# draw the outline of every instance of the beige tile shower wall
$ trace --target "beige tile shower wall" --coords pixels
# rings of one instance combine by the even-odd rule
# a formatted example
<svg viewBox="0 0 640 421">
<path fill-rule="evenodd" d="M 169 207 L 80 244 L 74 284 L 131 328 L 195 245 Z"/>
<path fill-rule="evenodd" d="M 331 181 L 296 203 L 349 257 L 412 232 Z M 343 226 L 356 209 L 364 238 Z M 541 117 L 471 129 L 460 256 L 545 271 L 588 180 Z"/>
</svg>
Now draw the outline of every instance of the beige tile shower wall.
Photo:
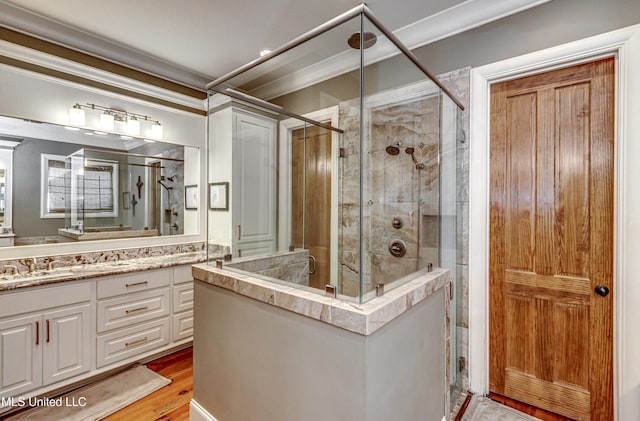
<svg viewBox="0 0 640 421">
<path fill-rule="evenodd" d="M 440 136 L 440 99 L 429 84 L 421 82 L 365 98 L 364 125 L 366 148 L 363 161 L 365 177 L 363 187 L 363 245 L 366 257 L 362 263 L 363 294 L 373 289 L 377 283 L 399 278 L 431 263 L 438 264 L 438 240 L 439 188 L 438 147 Z M 340 103 L 340 125 L 345 131 L 342 146 L 347 154 L 340 162 L 341 201 L 340 206 L 340 292 L 346 295 L 357 295 L 360 269 L 358 260 L 360 175 L 359 144 L 359 99 Z M 469 68 L 440 75 L 450 85 L 456 87 L 455 93 L 465 91 L 464 97 L 468 99 Z M 393 257 L 388 250 L 389 241 L 398 238 L 407 243 L 407 254 L 401 258 Z M 417 169 L 409 154 L 405 153 L 406 147 L 414 147 L 416 161 L 424 165 L 424 169 Z M 391 156 L 386 151 L 386 146 L 400 144 L 400 155 Z M 405 225 L 400 229 L 394 229 L 391 224 L 393 217 L 399 217 Z M 459 179 L 468 185 L 468 176 L 459 175 Z"/>
<path fill-rule="evenodd" d="M 371 178 L 367 178 L 367 189 L 373 202 L 370 206 L 371 221 L 367 228 L 367 248 L 371 262 L 370 275 L 371 285 L 408 275 L 429 262 L 438 263 L 433 258 L 433 251 L 438 249 L 438 232 L 434 229 L 433 218 L 438 212 L 438 185 L 439 97 L 434 95 L 396 104 L 394 96 L 390 95 L 391 105 L 382 105 L 371 109 L 369 129 Z M 394 239 L 403 240 L 407 246 L 406 256 L 399 258 L 389 254 L 388 245 Z M 386 146 L 400 144 L 400 153 L 394 156 L 386 153 Z M 406 151 L 408 147 L 414 148 L 415 159 L 423 168 L 419 169 Z M 392 226 L 393 217 L 400 219 L 403 225 L 398 230 Z"/>
<path fill-rule="evenodd" d="M 424 94 L 428 91 L 416 84 L 414 99 L 407 92 L 411 87 L 403 87 L 378 94 L 370 113 L 363 115 L 366 144 L 363 219 L 363 245 L 366 251 L 362 266 L 364 294 L 374 288 L 377 282 L 387 282 L 412 272 L 428 263 L 438 261 L 438 202 L 439 187 L 438 170 L 438 146 L 440 131 L 439 98 Z M 456 300 L 456 322 L 458 341 L 458 358 L 468 359 L 468 227 L 469 143 L 467 136 L 469 124 L 470 68 L 465 68 L 443 74 L 438 77 L 466 107 L 459 120 L 456 147 Z M 356 297 L 359 292 L 359 259 L 358 255 L 359 231 L 360 162 L 359 157 L 359 99 L 341 102 L 339 109 L 339 126 L 345 130 L 342 146 L 347 154 L 340 161 L 340 251 L 340 293 Z M 400 238 L 408 244 L 407 256 L 399 259 L 390 255 L 387 245 L 392 238 Z M 418 170 L 403 149 L 407 146 L 414 146 L 417 161 L 425 164 L 424 170 Z M 385 148 L 400 141 L 402 149 L 399 155 L 391 156 L 386 153 Z M 393 215 L 403 219 L 404 227 L 398 231 L 390 226 Z M 468 382 L 465 368 L 462 373 L 461 381 L 466 389 Z M 412 210 L 414 226 L 409 221 Z"/>
<path fill-rule="evenodd" d="M 340 146 L 345 150 L 345 157 L 340 159 L 339 168 L 339 190 L 341 195 L 339 201 L 339 293 L 345 295 L 354 297 L 359 295 L 359 228 L 360 224 L 359 203 L 360 197 L 359 184 L 360 180 L 359 139 L 359 126 L 360 116 L 358 99 L 340 103 L 339 108 L 339 125 L 344 131 L 343 142 Z"/>
<path fill-rule="evenodd" d="M 468 285 L 469 273 L 468 265 L 469 257 L 469 194 L 469 140 L 468 136 L 470 121 L 469 105 L 470 101 L 470 68 L 464 68 L 439 76 L 440 81 L 465 105 L 465 109 L 461 114 L 458 125 L 458 129 L 456 157 L 457 161 L 456 186 L 456 284 L 456 318 L 457 366 L 462 368 L 457 383 L 464 390 L 468 390 L 468 337 L 469 315 Z M 459 364 L 462 357 L 462 365 Z"/>
<path fill-rule="evenodd" d="M 297 251 L 252 257 L 242 258 L 227 264 L 225 266 L 269 277 L 302 285 L 308 285 L 309 281 L 309 255 L 308 250 L 299 250 Z"/>
</svg>

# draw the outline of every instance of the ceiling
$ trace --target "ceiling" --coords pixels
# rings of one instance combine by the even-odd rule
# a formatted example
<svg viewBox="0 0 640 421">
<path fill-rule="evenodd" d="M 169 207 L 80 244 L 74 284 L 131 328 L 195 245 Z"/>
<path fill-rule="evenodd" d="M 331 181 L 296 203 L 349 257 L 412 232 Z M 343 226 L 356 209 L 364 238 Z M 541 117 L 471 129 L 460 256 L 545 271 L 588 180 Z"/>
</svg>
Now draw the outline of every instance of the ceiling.
<svg viewBox="0 0 640 421">
<path fill-rule="evenodd" d="M 197 88 L 257 58 L 262 49 L 275 49 L 279 46 L 359 4 L 359 0 L 226 0 L 111 0 L 104 2 L 81 0 L 0 0 L 0 18 L 3 26 L 43 38 Z M 431 42 L 443 36 L 445 29 L 449 34 L 461 31 L 542 3 L 549 0 L 372 0 L 366 3 L 381 22 L 411 48 Z M 444 28 L 437 33 L 436 27 Z"/>
</svg>

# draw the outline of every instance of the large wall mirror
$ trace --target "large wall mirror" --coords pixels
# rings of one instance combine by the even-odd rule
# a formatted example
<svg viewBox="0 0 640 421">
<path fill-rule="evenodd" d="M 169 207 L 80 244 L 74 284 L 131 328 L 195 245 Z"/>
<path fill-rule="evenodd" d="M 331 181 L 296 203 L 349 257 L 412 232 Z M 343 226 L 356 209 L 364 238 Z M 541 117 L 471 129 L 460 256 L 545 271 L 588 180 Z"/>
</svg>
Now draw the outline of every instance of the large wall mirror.
<svg viewBox="0 0 640 421">
<path fill-rule="evenodd" d="M 18 246 L 65 243 L 127 238 L 156 237 L 198 234 L 199 210 L 185 202 L 185 195 L 198 191 L 199 177 L 199 149 L 195 147 L 108 134 L 85 130 L 71 130 L 63 126 L 0 116 L 0 246 Z"/>
</svg>

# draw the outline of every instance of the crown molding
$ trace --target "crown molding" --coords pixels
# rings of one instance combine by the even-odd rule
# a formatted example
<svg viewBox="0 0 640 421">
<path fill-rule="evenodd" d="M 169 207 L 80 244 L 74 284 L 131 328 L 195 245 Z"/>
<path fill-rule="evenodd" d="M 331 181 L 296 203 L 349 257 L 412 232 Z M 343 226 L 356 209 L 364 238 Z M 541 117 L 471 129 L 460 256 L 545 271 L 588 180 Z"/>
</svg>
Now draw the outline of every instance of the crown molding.
<svg viewBox="0 0 640 421">
<path fill-rule="evenodd" d="M 0 0 L 0 15 L 2 19 L 1 26 L 25 34 L 86 54 L 117 64 L 163 79 L 187 86 L 194 89 L 203 90 L 210 77 L 171 63 L 139 50 L 134 49 L 82 30 L 72 27 L 5 1 Z"/>
<path fill-rule="evenodd" d="M 40 67 L 67 75 L 73 75 L 100 84 L 141 95 L 148 98 L 156 98 L 165 103 L 176 104 L 183 108 L 201 111 L 205 109 L 206 100 L 196 98 L 154 85 L 119 75 L 87 65 L 32 49 L 0 39 L 0 55 L 21 62 Z"/>
<path fill-rule="evenodd" d="M 411 50 L 477 27 L 502 18 L 545 3 L 551 0 L 469 0 L 455 6 L 406 26 L 392 32 Z M 282 96 L 327 80 L 331 78 L 357 69 L 359 65 L 359 59 L 348 52 L 343 52 L 295 72 L 291 74 L 250 90 L 250 94 L 267 100 Z M 369 65 L 392 57 L 400 53 L 396 47 L 385 37 L 379 36 L 375 50 L 366 54 L 366 64 Z"/>
<path fill-rule="evenodd" d="M 411 50 L 469 30 L 543 4 L 552 0 L 468 0 L 443 11 L 420 20 L 394 31 L 395 35 Z"/>
<path fill-rule="evenodd" d="M 54 40 L 57 45 L 144 73 L 152 76 L 200 90 L 210 81 L 209 77 L 167 62 L 143 52 L 126 47 L 106 39 L 64 24 L 9 3 L 4 0 L 0 0 L 0 13 L 3 17 L 2 26 L 21 33 L 47 41 Z M 455 6 L 394 31 L 395 35 L 411 50 L 539 5 L 551 0 L 467 0 Z M 264 99 L 271 99 L 315 84 L 358 68 L 359 64 L 351 60 L 345 60 L 344 54 L 340 54 L 254 89 L 249 93 Z M 81 73 L 73 73 L 85 77 L 100 75 L 100 80 L 120 86 L 127 85 L 134 91 L 139 92 L 143 89 L 144 93 L 166 91 L 141 82 L 125 82 L 126 77 L 118 77 L 107 71 L 91 70 L 86 66 L 69 64 L 68 68 L 70 73 L 84 67 Z M 398 54 L 397 50 L 386 38 L 380 37 L 375 53 L 370 53 L 367 57 L 367 64 L 378 62 Z M 51 60 L 58 65 L 66 60 L 60 58 Z M 200 103 L 198 108 L 203 109 L 207 107 Z M 39 61 L 46 54 L 40 53 Z"/>
</svg>

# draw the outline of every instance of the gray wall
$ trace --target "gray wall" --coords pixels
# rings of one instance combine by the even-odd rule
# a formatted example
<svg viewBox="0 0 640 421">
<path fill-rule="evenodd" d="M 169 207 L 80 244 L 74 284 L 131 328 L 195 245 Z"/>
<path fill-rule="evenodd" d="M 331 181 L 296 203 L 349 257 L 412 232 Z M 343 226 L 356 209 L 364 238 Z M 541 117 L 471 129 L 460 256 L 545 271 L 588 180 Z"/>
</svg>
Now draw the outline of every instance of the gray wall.
<svg viewBox="0 0 640 421">
<path fill-rule="evenodd" d="M 413 51 L 431 71 L 436 74 L 468 66 L 475 67 L 596 35 L 640 23 L 640 0 L 553 0 L 542 5 L 417 49 Z"/>
<path fill-rule="evenodd" d="M 52 154 L 66 156 L 80 149 L 82 145 L 27 138 L 14 150 L 13 177 L 13 195 L 12 199 L 13 221 L 13 229 L 17 236 L 21 237 L 42 236 L 52 236 L 57 235 L 57 229 L 65 227 L 65 218 L 44 219 L 40 217 L 40 201 L 41 193 L 40 189 L 41 179 L 41 154 Z M 100 218 L 100 225 L 112 225 L 116 223 L 115 218 Z M 91 226 L 91 219 L 88 217 L 86 226 Z"/>
<path fill-rule="evenodd" d="M 468 67 L 475 67 L 539 50 L 640 23 L 640 0 L 553 0 L 542 5 L 413 50 L 416 55 L 434 75 Z M 272 100 L 286 109 L 301 114 L 335 105 L 340 101 L 358 97 L 358 72 L 352 72 Z M 396 56 L 391 59 L 367 67 L 365 71 L 365 92 L 380 91 L 424 79 L 404 56 Z M 384 16 L 378 16 L 384 24 Z"/>
<path fill-rule="evenodd" d="M 194 384 L 194 399 L 219 421 L 250 420 L 312 421 L 337 420 L 361 421 L 406 420 L 440 421 L 445 413 L 445 351 L 444 290 L 439 291 L 370 336 L 362 336 L 240 295 L 200 281 L 195 281 Z"/>
</svg>

